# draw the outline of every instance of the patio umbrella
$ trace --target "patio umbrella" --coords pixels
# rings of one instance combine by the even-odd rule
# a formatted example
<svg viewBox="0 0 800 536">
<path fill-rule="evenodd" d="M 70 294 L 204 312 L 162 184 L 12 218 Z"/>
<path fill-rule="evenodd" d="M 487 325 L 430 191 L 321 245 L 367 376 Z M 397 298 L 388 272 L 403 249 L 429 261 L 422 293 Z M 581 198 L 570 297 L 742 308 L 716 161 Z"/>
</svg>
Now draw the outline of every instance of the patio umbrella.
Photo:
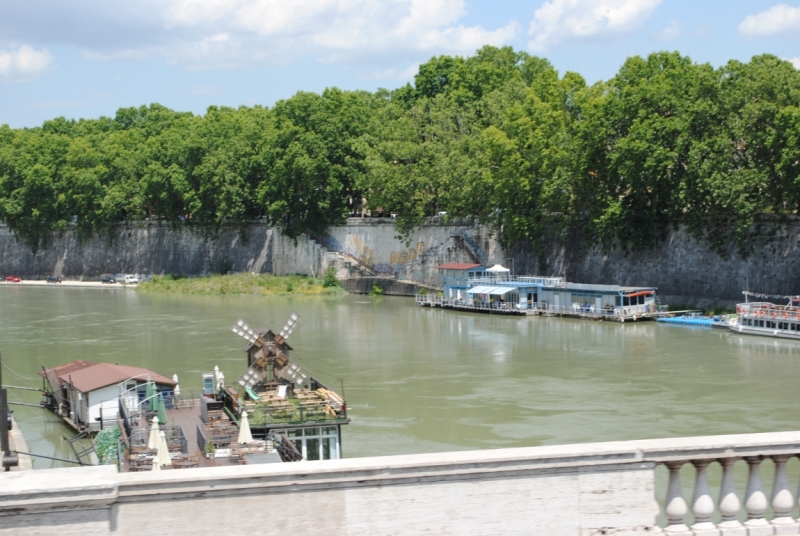
<svg viewBox="0 0 800 536">
<path fill-rule="evenodd" d="M 243 444 L 252 443 L 253 439 L 250 428 L 247 416 L 247 411 L 242 411 L 241 418 L 239 428 L 239 433 L 237 441 L 239 444 Z"/>
<path fill-rule="evenodd" d="M 451 300 L 453 297 L 453 292 L 452 288 L 449 288 L 448 291 L 448 296 Z"/>
<path fill-rule="evenodd" d="M 215 391 L 223 390 L 224 386 L 224 375 L 215 364 L 214 371 L 214 383 Z"/>
<path fill-rule="evenodd" d="M 159 441 L 157 449 L 157 454 L 156 456 L 159 461 L 161 466 L 167 466 L 171 465 L 171 457 L 169 451 L 165 433 L 163 430 L 159 434 Z"/>
<path fill-rule="evenodd" d="M 152 461 L 152 471 L 160 471 L 161 469 L 161 465 L 159 460 L 156 456 Z"/>
<path fill-rule="evenodd" d="M 145 395 L 145 399 L 149 400 L 153 395 L 155 395 L 157 391 L 154 383 L 153 383 L 149 377 L 148 378 L 146 384 Z"/>
<path fill-rule="evenodd" d="M 173 391 L 174 391 L 174 396 L 176 397 L 180 396 L 180 387 L 178 381 L 178 376 L 177 374 L 173 374 L 172 378 L 173 380 L 176 384 Z"/>
<path fill-rule="evenodd" d="M 149 436 L 147 444 L 147 448 L 150 449 L 157 448 L 159 439 L 158 432 L 159 434 L 159 419 L 156 415 L 152 420 L 152 425 Z"/>
<path fill-rule="evenodd" d="M 160 420 L 165 423 L 167 422 L 166 410 L 165 403 L 163 397 L 159 395 L 155 397 L 155 411 L 157 411 L 158 416 Z"/>
<path fill-rule="evenodd" d="M 461 301 L 462 300 L 462 296 L 460 288 L 457 292 L 457 300 Z"/>
</svg>

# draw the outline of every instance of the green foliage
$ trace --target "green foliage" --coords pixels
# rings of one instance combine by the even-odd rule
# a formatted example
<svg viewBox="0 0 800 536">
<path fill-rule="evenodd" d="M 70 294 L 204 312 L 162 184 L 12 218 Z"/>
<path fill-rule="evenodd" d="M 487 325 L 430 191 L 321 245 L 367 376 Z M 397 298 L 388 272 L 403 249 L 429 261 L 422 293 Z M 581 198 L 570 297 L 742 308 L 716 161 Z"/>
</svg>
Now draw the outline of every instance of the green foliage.
<svg viewBox="0 0 800 536">
<path fill-rule="evenodd" d="M 336 277 L 336 272 L 333 267 L 329 267 L 326 271 L 323 278 L 323 287 L 328 288 L 332 288 L 339 287 L 342 285 Z"/>
<path fill-rule="evenodd" d="M 369 294 L 371 296 L 382 296 L 383 292 L 383 290 L 377 283 L 373 283 L 372 289 L 371 290 Z"/>
<path fill-rule="evenodd" d="M 417 293 L 420 295 L 424 296 L 427 295 L 428 291 L 425 287 L 423 287 L 419 289 Z"/>
<path fill-rule="evenodd" d="M 115 426 L 113 427 L 105 428 L 98 433 L 93 440 L 97 454 L 101 464 L 108 465 L 117 464 L 118 460 L 118 448 L 117 441 L 120 436 L 120 428 Z"/>
<path fill-rule="evenodd" d="M 338 284 L 333 286 L 326 286 L 311 278 L 302 275 L 278 276 L 271 274 L 261 274 L 240 273 L 227 275 L 217 275 L 206 277 L 176 279 L 170 276 L 154 277 L 152 281 L 146 281 L 139 284 L 136 289 L 139 292 L 171 293 L 206 295 L 260 295 L 264 296 L 275 295 L 333 295 L 345 292 Z"/>
<path fill-rule="evenodd" d="M 526 240 L 536 247 L 547 234 L 622 241 L 623 247 L 647 248 L 662 238 L 670 227 L 681 224 L 720 251 L 731 235 L 743 249 L 756 221 L 766 213 L 780 221 L 800 211 L 800 73 L 788 62 L 769 54 L 715 68 L 670 51 L 628 58 L 612 79 L 589 86 L 577 73 L 559 74 L 548 61 L 510 48 L 483 47 L 470 57 L 438 56 L 421 65 L 413 85 L 371 93 L 330 88 L 319 94 L 301 92 L 270 107 L 210 107 L 203 116 L 173 111 L 157 104 L 119 110 L 114 117 L 91 120 L 53 119 L 34 129 L 0 128 L 0 219 L 34 250 L 47 247 L 48 237 L 73 225 L 79 239 L 102 233 L 112 238 L 118 225 L 189 226 L 210 237 L 224 224 L 243 230 L 248 221 L 264 219 L 293 239 L 304 233 L 322 234 L 328 226 L 340 223 L 366 199 L 368 208 L 394 214 L 401 237 L 439 211 L 488 224 L 507 242 Z M 231 269 L 223 260 L 214 269 L 223 274 Z"/>
</svg>

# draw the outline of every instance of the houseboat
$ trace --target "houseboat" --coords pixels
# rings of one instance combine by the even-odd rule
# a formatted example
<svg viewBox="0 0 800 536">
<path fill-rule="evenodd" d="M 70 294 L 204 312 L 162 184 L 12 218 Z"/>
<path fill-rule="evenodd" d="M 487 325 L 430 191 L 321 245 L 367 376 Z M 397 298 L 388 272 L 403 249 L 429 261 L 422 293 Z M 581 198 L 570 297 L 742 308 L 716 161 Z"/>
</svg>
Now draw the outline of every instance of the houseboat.
<svg viewBox="0 0 800 536">
<path fill-rule="evenodd" d="M 343 397 L 318 379 L 309 375 L 289 357 L 293 349 L 286 341 L 294 329 L 302 324 L 302 319 L 294 312 L 278 334 L 266 328 L 254 331 L 241 318 L 231 330 L 248 341 L 242 350 L 246 353 L 248 366 L 243 376 L 218 394 L 232 416 L 247 413 L 249 427 L 254 438 L 264 438 L 271 435 L 288 438 L 305 460 L 319 460 L 338 459 L 342 457 L 341 426 L 349 424 L 346 403 Z"/>
<path fill-rule="evenodd" d="M 171 397 L 178 382 L 147 369 L 123 365 L 76 360 L 70 363 L 49 369 L 45 368 L 39 373 L 43 378 L 44 399 L 42 405 L 52 410 L 78 432 L 96 433 L 105 426 L 116 425 L 120 398 L 129 405 L 136 404 L 145 399 L 148 384 L 154 386 L 155 394 L 164 397 Z"/>
<path fill-rule="evenodd" d="M 737 317 L 729 321 L 729 329 L 737 333 L 800 340 L 800 298 L 792 298 L 787 305 L 778 305 L 766 302 L 741 303 L 737 305 Z"/>
<path fill-rule="evenodd" d="M 421 306 L 439 307 L 471 311 L 518 315 L 541 315 L 615 320 L 624 322 L 655 318 L 662 312 L 656 302 L 656 288 L 612 285 L 585 284 L 568 282 L 562 277 L 532 276 L 514 276 L 508 268 L 498 265 L 486 268 L 470 264 L 463 265 L 451 263 L 439 267 L 443 274 L 443 290 L 441 295 L 426 293 L 417 295 L 416 300 Z"/>
</svg>

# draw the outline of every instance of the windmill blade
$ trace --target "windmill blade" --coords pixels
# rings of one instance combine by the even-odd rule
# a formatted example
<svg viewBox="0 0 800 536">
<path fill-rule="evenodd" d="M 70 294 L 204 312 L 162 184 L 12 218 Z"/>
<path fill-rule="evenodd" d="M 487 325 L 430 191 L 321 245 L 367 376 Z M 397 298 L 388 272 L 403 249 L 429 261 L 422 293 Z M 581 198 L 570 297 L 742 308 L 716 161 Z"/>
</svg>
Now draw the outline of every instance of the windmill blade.
<svg viewBox="0 0 800 536">
<path fill-rule="evenodd" d="M 241 318 L 239 318 L 236 323 L 232 326 L 231 331 L 242 337 L 249 342 L 258 346 L 262 346 L 266 342 Z"/>
<path fill-rule="evenodd" d="M 236 382 L 245 388 L 251 388 L 260 380 L 264 373 L 265 368 L 267 364 L 267 360 L 263 357 L 256 360 Z"/>
<path fill-rule="evenodd" d="M 290 362 L 288 365 L 279 372 L 280 377 L 288 380 L 294 383 L 298 386 L 302 385 L 308 377 L 303 371 L 299 365 Z"/>
<path fill-rule="evenodd" d="M 296 312 L 292 312 L 281 330 L 276 337 L 276 341 L 279 343 L 286 341 L 293 332 L 295 330 L 300 327 L 305 323 L 305 319 L 301 318 Z"/>
</svg>

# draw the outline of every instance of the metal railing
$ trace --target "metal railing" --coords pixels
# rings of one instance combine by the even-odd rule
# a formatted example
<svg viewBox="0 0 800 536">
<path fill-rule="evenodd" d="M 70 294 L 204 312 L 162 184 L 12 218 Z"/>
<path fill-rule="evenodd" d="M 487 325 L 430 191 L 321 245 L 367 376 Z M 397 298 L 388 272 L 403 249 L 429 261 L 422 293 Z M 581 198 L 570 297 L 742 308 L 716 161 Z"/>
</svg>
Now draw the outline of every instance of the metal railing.
<svg viewBox="0 0 800 536">
<path fill-rule="evenodd" d="M 529 303 L 505 302 L 491 302 L 479 301 L 472 298 L 463 299 L 449 298 L 442 296 L 427 294 L 416 294 L 415 301 L 418 305 L 460 308 L 467 308 L 476 310 L 497 311 L 537 311 L 547 314 L 555 314 L 584 316 L 591 317 L 630 317 L 634 316 L 662 314 L 666 311 L 667 306 L 658 306 L 654 303 L 617 307 L 589 305 L 585 304 L 557 305 L 544 302 Z"/>
<path fill-rule="evenodd" d="M 752 316 L 774 319 L 783 319 L 796 320 L 800 319 L 800 307 L 789 305 L 778 305 L 766 302 L 754 302 L 750 303 L 737 304 L 737 313 Z"/>
</svg>

